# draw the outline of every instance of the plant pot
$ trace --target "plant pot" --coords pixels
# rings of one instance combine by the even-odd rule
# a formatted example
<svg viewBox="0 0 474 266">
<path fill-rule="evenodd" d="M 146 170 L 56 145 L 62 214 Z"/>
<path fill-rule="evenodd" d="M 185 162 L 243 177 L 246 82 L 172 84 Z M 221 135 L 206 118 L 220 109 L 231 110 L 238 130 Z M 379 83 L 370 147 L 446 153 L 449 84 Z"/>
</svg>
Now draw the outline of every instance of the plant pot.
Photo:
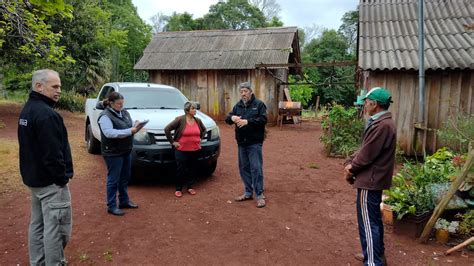
<svg viewBox="0 0 474 266">
<path fill-rule="evenodd" d="M 448 242 L 449 238 L 449 234 L 450 234 L 448 230 L 444 229 L 437 229 L 435 233 L 436 242 L 440 244 L 446 244 Z"/>
<path fill-rule="evenodd" d="M 384 204 L 382 202 L 382 220 L 384 224 L 389 225 L 393 225 L 393 216 L 394 216 L 390 205 Z"/>
<path fill-rule="evenodd" d="M 401 220 L 395 219 L 393 221 L 393 230 L 395 234 L 405 235 L 414 238 L 418 238 L 421 234 L 424 228 L 432 213 L 433 212 L 424 212 L 426 213 L 411 215 L 413 214 L 408 214 L 404 216 Z"/>
</svg>

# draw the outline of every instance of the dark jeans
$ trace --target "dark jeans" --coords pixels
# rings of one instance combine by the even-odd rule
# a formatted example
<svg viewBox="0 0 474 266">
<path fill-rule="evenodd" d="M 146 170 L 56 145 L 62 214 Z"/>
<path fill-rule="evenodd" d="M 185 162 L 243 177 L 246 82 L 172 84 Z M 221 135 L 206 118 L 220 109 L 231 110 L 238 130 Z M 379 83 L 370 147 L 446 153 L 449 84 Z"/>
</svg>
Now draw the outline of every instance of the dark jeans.
<svg viewBox="0 0 474 266">
<path fill-rule="evenodd" d="M 263 169 L 262 144 L 254 144 L 247 146 L 238 146 L 238 150 L 239 168 L 241 178 L 244 184 L 245 190 L 245 196 L 248 197 L 252 196 L 255 190 L 256 197 L 258 198 L 262 197 L 263 191 Z"/>
<path fill-rule="evenodd" d="M 177 165 L 176 186 L 176 191 L 181 191 L 184 185 L 188 189 L 192 188 L 195 180 L 195 176 L 197 169 L 197 162 L 198 156 L 200 151 L 183 151 L 175 150 L 175 157 Z"/>
<path fill-rule="evenodd" d="M 117 196 L 117 190 L 119 193 L 118 197 L 119 199 L 119 204 L 126 204 L 129 202 L 128 189 L 128 183 L 130 178 L 131 172 L 131 155 L 132 154 L 128 153 L 120 156 L 104 156 L 108 171 L 107 180 L 107 205 L 109 209 L 117 208 L 117 204 L 116 200 Z"/>
<path fill-rule="evenodd" d="M 357 203 L 357 213 L 360 239 L 363 253 L 364 255 L 364 265 L 382 265 L 382 257 L 384 254 L 384 243 L 383 239 L 384 235 L 384 231 L 381 214 L 380 205 L 382 197 L 382 190 L 367 190 L 358 188 Z"/>
</svg>

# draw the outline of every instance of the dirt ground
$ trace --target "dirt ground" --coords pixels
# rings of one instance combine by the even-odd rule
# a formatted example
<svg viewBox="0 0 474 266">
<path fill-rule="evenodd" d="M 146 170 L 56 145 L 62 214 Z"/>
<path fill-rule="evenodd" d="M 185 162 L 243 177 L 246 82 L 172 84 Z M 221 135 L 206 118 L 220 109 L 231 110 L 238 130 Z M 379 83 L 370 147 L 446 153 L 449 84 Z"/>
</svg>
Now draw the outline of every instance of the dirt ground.
<svg viewBox="0 0 474 266">
<path fill-rule="evenodd" d="M 126 211 L 126 216 L 118 217 L 107 214 L 105 202 L 105 180 L 106 170 L 101 156 L 87 154 L 84 141 L 84 116 L 61 111 L 69 133 L 76 173 L 70 183 L 73 205 L 73 228 L 72 237 L 66 249 L 67 258 L 71 264 L 99 265 L 108 263 L 121 265 L 361 265 L 352 257 L 360 248 L 355 210 L 356 191 L 346 184 L 342 177 L 342 160 L 325 157 L 319 139 L 321 132 L 318 122 L 304 122 L 302 126 L 285 124 L 282 130 L 277 127 L 269 127 L 269 135 L 264 145 L 264 169 L 267 206 L 262 209 L 255 208 L 255 202 L 234 203 L 232 199 L 243 191 L 237 168 L 237 152 L 232 127 L 221 123 L 222 149 L 217 169 L 212 177 L 202 180 L 196 185 L 197 195 L 193 196 L 186 194 L 180 199 L 174 198 L 174 187 L 170 183 L 155 181 L 160 179 L 160 173 L 149 173 L 147 181 L 130 186 L 129 191 L 132 200 L 140 205 L 139 209 Z M 19 185 L 20 189 L 4 189 L 0 194 L 0 265 L 28 265 L 27 239 L 30 210 L 30 197 L 27 189 Z M 431 242 L 423 245 L 408 237 L 393 234 L 386 228 L 386 256 L 391 265 L 474 265 L 473 253 L 458 252 L 448 257 L 441 255 L 448 247 Z M 6 126 L 0 130 L 0 139 L 16 142 L 17 117 L 21 106 L 1 104 L 0 109 L 0 119 Z M 6 178 L 19 178 L 18 173 L 1 173 Z M 10 160 L 17 162 L 17 156 L 11 156 Z"/>
</svg>

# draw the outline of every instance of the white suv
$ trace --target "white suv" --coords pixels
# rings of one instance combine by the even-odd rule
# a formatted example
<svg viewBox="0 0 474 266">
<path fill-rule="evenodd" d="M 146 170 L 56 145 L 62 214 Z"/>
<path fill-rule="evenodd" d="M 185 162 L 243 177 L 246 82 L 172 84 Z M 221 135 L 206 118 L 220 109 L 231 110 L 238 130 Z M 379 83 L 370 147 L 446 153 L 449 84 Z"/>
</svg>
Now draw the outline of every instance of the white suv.
<svg viewBox="0 0 474 266">
<path fill-rule="evenodd" d="M 86 106 L 85 139 L 87 143 L 87 148 L 90 153 L 96 154 L 100 153 L 100 130 L 98 124 L 98 116 L 103 111 L 102 102 L 110 92 L 116 91 L 121 93 L 124 97 L 124 107 L 130 114 L 133 121 L 138 120 L 142 121 L 148 118 L 149 122 L 145 127 L 146 128 L 134 136 L 134 144 L 132 154 L 132 162 L 134 170 L 143 166 L 160 167 L 174 167 L 175 163 L 174 152 L 164 133 L 164 127 L 176 117 L 184 114 L 184 105 L 188 100 L 179 90 L 171 86 L 148 83 L 125 83 L 108 83 L 103 86 L 96 99 L 87 99 Z M 196 116 L 201 119 L 207 130 L 206 136 L 201 142 L 201 148 L 199 159 L 199 168 L 202 174 L 207 175 L 211 175 L 216 168 L 218 159 L 220 152 L 220 141 L 219 128 L 213 119 L 198 110 Z"/>
</svg>

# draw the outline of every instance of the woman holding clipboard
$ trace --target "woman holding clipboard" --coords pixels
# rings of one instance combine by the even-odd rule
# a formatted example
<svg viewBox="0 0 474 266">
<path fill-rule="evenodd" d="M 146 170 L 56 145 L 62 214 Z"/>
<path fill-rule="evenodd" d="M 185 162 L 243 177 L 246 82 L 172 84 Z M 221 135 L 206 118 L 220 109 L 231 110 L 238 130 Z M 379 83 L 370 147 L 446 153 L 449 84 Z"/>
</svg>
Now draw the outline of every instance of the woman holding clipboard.
<svg viewBox="0 0 474 266">
<path fill-rule="evenodd" d="M 139 131 L 146 123 L 145 121 L 141 123 L 137 121 L 133 124 L 129 113 L 123 109 L 124 98 L 119 92 L 111 92 L 103 103 L 105 110 L 99 115 L 98 122 L 101 133 L 101 151 L 108 169 L 107 180 L 107 210 L 109 214 L 121 216 L 125 213 L 120 209 L 129 208 L 138 208 L 138 206 L 129 199 L 128 192 L 128 184 L 131 173 L 131 153 L 133 145 L 133 135 Z M 117 190 L 118 196 L 119 205 L 117 207 Z"/>
<path fill-rule="evenodd" d="M 177 166 L 176 188 L 175 195 L 177 198 L 182 197 L 182 192 L 183 186 L 186 186 L 188 194 L 196 195 L 196 191 L 193 189 L 194 175 L 196 172 L 196 167 L 198 155 L 201 148 L 200 143 L 206 132 L 206 129 L 201 120 L 194 115 L 197 113 L 196 106 L 190 102 L 186 102 L 184 106 L 185 115 L 179 116 L 166 126 L 164 130 L 167 138 L 175 150 L 175 155 Z M 171 133 L 174 129 L 174 136 L 172 137 Z"/>
</svg>

